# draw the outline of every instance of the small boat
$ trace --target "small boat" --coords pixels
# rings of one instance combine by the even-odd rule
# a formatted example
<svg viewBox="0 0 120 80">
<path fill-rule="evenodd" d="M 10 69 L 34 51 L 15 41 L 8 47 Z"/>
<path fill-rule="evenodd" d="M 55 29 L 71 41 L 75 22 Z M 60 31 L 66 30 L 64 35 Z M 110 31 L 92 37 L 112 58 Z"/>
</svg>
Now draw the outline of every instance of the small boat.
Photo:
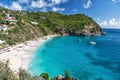
<svg viewBox="0 0 120 80">
<path fill-rule="evenodd" d="M 96 45 L 96 42 L 92 41 L 90 41 L 89 44 Z"/>
</svg>

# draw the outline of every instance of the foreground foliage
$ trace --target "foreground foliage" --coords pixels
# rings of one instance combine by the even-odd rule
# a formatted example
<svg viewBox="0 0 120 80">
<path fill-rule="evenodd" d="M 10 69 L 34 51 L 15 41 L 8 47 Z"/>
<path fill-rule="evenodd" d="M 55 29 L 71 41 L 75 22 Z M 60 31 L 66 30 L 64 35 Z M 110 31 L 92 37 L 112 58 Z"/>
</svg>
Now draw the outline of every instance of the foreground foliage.
<svg viewBox="0 0 120 80">
<path fill-rule="evenodd" d="M 50 78 L 48 73 L 43 73 L 39 75 L 41 76 L 33 76 L 26 71 L 22 69 L 19 69 L 19 73 L 17 74 L 14 73 L 9 67 L 10 63 L 9 65 L 9 61 L 1 62 L 0 60 L 0 80 L 77 80 L 76 78 L 71 78 L 70 73 L 67 71 L 64 72 L 64 76 L 58 75 L 57 77 L 51 78 Z M 84 72 L 84 74 L 75 74 L 80 76 L 78 80 L 101 80 L 105 80 L 101 77 L 95 78 L 96 79 L 91 79 L 91 76 L 88 75 L 92 75 L 90 74 L 92 73 Z"/>
<path fill-rule="evenodd" d="M 39 76 L 32 76 L 27 72 L 26 71 L 21 69 L 19 70 L 19 74 L 14 75 L 16 74 L 11 70 L 10 71 L 9 65 L 9 61 L 6 62 L 2 63 L 4 62 L 0 62 L 0 80 L 46 80 Z"/>
<path fill-rule="evenodd" d="M 49 78 L 49 74 L 47 73 L 43 73 L 39 75 L 41 76 L 33 76 L 26 71 L 22 69 L 19 69 L 19 73 L 17 74 L 15 74 L 11 69 L 10 71 L 9 65 L 9 61 L 5 61 L 7 62 L 0 62 L 0 80 L 51 80 L 51 78 Z M 70 79 L 69 71 L 68 73 L 66 70 L 65 75 L 65 79 Z"/>
<path fill-rule="evenodd" d="M 40 76 L 46 80 L 49 80 L 49 76 L 48 73 L 42 73 Z"/>
<path fill-rule="evenodd" d="M 10 69 L 8 66 L 9 65 L 9 61 L 8 61 L 4 63 L 2 62 L 0 62 L 0 80 L 18 80 L 14 74 Z"/>
</svg>

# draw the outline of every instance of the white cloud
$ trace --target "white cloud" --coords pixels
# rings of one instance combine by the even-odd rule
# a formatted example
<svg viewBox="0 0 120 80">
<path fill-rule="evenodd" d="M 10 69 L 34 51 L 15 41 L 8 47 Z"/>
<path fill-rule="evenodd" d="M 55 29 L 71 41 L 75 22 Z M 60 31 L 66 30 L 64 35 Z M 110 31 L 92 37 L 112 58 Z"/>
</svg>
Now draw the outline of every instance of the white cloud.
<svg viewBox="0 0 120 80">
<path fill-rule="evenodd" d="M 38 1 L 32 1 L 31 6 L 31 7 L 38 8 L 43 8 L 47 6 L 47 4 L 44 0 L 40 0 Z"/>
<path fill-rule="evenodd" d="M 66 9 L 64 8 L 59 8 L 57 7 L 61 4 L 63 4 L 68 1 L 70 0 L 17 0 L 15 1 L 11 1 L 12 4 L 10 6 L 6 5 L 8 6 L 2 4 L 1 2 L 0 5 L 1 6 L 2 6 L 6 8 L 8 8 L 14 10 L 30 10 L 39 11 L 37 10 L 42 11 L 51 10 L 49 9 L 56 11 L 63 11 Z M 57 8 L 52 8 L 55 7 Z"/>
<path fill-rule="evenodd" d="M 48 7 L 49 8 L 50 8 L 54 11 L 64 11 L 65 9 L 66 8 L 62 8 L 54 7 L 60 5 L 62 3 L 64 3 L 68 1 L 69 0 L 48 0 L 48 2 L 44 0 L 39 0 L 37 1 L 32 1 L 30 7 L 33 8 L 39 8 L 43 11 L 46 11 Z"/>
<path fill-rule="evenodd" d="M 32 1 L 31 3 L 31 7 L 35 8 L 39 8 L 52 7 L 60 4 L 63 3 L 67 2 L 69 0 L 49 0 L 49 2 L 48 2 L 44 0 L 39 0 L 37 1 Z"/>
<path fill-rule="evenodd" d="M 92 4 L 91 0 L 88 0 L 87 3 L 86 3 L 82 6 L 85 8 L 90 8 Z"/>
<path fill-rule="evenodd" d="M 52 2 L 56 4 L 60 4 L 61 2 L 61 0 L 52 0 Z"/>
<path fill-rule="evenodd" d="M 22 9 L 21 5 L 17 2 L 12 2 L 12 4 L 10 8 L 10 9 L 15 10 L 22 10 Z"/>
<path fill-rule="evenodd" d="M 109 25 L 112 26 L 120 26 L 120 20 L 115 20 L 117 19 L 113 18 L 109 21 Z"/>
<path fill-rule="evenodd" d="M 53 7 L 52 10 L 56 12 L 57 11 L 64 11 L 65 9 L 66 8 L 61 8 Z"/>
<path fill-rule="evenodd" d="M 18 0 L 19 3 L 26 3 L 30 0 Z"/>
<path fill-rule="evenodd" d="M 120 2 L 120 0 L 111 0 L 116 3 Z"/>
<path fill-rule="evenodd" d="M 117 19 L 113 18 L 109 20 L 108 21 L 98 22 L 100 26 L 105 27 L 106 27 L 109 28 L 107 27 L 114 28 L 120 28 L 120 19 Z"/>
<path fill-rule="evenodd" d="M 64 3 L 68 1 L 69 0 L 49 0 L 49 3 L 47 3 L 47 7 L 52 7 L 57 5 L 61 5 L 59 4 Z"/>
<path fill-rule="evenodd" d="M 55 4 L 65 3 L 65 2 L 69 0 L 51 0 L 52 3 Z"/>
<path fill-rule="evenodd" d="M 40 11 L 45 12 L 47 11 L 47 8 L 44 8 L 40 9 Z"/>
<path fill-rule="evenodd" d="M 103 26 L 107 26 L 108 25 L 107 21 L 102 21 L 104 22 L 100 22 L 99 25 Z"/>
</svg>

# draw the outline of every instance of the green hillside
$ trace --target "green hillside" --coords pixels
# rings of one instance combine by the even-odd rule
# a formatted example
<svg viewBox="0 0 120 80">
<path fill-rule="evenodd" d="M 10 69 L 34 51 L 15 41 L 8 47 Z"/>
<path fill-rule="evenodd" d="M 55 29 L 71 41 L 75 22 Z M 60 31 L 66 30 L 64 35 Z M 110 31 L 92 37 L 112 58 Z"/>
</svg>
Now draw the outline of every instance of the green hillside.
<svg viewBox="0 0 120 80">
<path fill-rule="evenodd" d="M 18 43 L 26 41 L 32 39 L 37 39 L 39 37 L 52 34 L 69 35 L 86 36 L 95 36 L 100 35 L 102 31 L 101 30 L 100 26 L 90 17 L 87 16 L 83 14 L 67 15 L 60 14 L 55 12 L 36 12 L 18 11 L 14 11 L 1 8 L 0 9 L 0 26 L 1 24 L 5 24 L 9 25 L 8 30 L 4 31 L 0 30 L 0 40 L 2 40 L 6 41 L 6 44 L 12 45 Z M 8 15 L 8 13 L 12 16 L 16 18 L 17 20 L 16 24 L 11 24 L 8 22 L 3 21 L 2 18 L 4 18 L 7 13 Z M 32 22 L 36 23 L 37 24 L 32 24 Z"/>
</svg>

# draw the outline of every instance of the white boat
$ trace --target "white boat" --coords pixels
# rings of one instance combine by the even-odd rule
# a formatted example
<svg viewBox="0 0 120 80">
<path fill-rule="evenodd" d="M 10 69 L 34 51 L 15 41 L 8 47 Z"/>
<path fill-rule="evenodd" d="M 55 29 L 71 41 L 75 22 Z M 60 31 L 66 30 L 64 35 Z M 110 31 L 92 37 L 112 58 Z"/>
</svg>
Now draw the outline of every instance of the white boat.
<svg viewBox="0 0 120 80">
<path fill-rule="evenodd" d="M 96 42 L 92 41 L 90 41 L 89 44 L 96 45 Z"/>
</svg>

